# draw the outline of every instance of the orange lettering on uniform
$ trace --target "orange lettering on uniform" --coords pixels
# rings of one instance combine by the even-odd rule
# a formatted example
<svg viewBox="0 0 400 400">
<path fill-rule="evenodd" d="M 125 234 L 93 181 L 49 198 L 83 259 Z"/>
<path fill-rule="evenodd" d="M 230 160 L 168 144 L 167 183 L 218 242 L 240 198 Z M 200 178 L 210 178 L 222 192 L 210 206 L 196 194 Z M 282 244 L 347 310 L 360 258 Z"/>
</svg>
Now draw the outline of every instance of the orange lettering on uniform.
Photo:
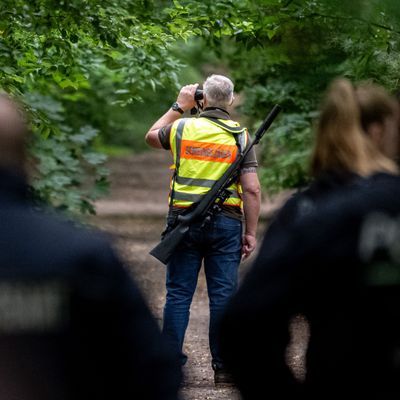
<svg viewBox="0 0 400 400">
<path fill-rule="evenodd" d="M 192 159 L 207 161 L 219 162 L 232 163 L 235 161 L 237 152 L 237 145 L 225 145 L 213 143 L 202 142 L 187 140 L 183 140 L 181 146 L 181 158 Z"/>
</svg>

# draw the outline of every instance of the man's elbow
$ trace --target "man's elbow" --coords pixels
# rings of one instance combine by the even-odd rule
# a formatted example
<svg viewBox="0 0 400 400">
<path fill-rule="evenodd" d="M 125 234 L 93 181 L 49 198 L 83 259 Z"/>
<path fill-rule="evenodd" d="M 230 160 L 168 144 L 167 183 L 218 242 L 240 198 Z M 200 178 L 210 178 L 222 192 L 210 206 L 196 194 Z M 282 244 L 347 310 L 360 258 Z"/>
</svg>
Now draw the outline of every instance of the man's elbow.
<svg viewBox="0 0 400 400">
<path fill-rule="evenodd" d="M 148 131 L 145 136 L 145 141 L 147 145 L 151 146 L 152 139 L 151 136 L 151 131 Z"/>
<path fill-rule="evenodd" d="M 246 186 L 247 187 L 243 188 L 243 192 L 246 196 L 247 195 L 254 197 L 259 197 L 261 194 L 261 189 L 260 184 L 256 183 L 254 183 L 254 184 Z"/>
<path fill-rule="evenodd" d="M 160 141 L 158 137 L 158 132 L 150 130 L 150 131 L 147 132 L 145 136 L 145 141 L 148 146 L 155 148 L 162 148 Z"/>
</svg>

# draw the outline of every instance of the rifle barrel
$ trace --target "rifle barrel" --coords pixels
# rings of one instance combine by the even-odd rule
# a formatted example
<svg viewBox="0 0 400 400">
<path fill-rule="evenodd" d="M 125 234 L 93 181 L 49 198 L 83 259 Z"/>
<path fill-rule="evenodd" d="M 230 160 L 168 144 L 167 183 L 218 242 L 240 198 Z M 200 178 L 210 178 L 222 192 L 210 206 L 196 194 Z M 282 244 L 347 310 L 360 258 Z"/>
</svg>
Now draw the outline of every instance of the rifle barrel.
<svg viewBox="0 0 400 400">
<path fill-rule="evenodd" d="M 159 244 L 150 251 L 150 254 L 165 264 L 168 263 L 173 253 L 186 234 L 192 221 L 198 220 L 205 217 L 208 211 L 212 206 L 224 188 L 229 187 L 233 180 L 237 179 L 241 163 L 245 157 L 254 145 L 258 144 L 260 140 L 268 129 L 282 108 L 276 104 L 265 119 L 260 127 L 257 131 L 253 140 L 245 150 L 239 154 L 236 160 L 227 170 L 223 175 L 205 195 L 193 210 L 189 213 L 179 217 L 177 226 L 169 232 Z"/>
<path fill-rule="evenodd" d="M 254 140 L 254 144 L 258 144 L 259 140 L 260 141 L 264 134 L 269 128 L 272 123 L 276 117 L 280 112 L 282 109 L 281 105 L 276 104 L 265 119 L 259 128 L 256 132 Z"/>
</svg>

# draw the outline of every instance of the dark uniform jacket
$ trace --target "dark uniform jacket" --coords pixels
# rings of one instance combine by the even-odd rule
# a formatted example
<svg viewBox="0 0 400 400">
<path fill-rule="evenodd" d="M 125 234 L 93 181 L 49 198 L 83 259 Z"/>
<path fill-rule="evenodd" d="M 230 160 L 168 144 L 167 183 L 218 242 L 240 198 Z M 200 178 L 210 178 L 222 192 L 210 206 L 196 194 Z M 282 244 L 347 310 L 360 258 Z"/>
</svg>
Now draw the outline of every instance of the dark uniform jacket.
<svg viewBox="0 0 400 400">
<path fill-rule="evenodd" d="M 286 230 L 297 220 L 311 213 L 318 204 L 323 203 L 327 197 L 329 198 L 330 193 L 350 185 L 357 185 L 359 176 L 353 173 L 345 171 L 326 171 L 311 182 L 309 186 L 300 190 L 293 194 L 283 206 L 276 213 L 269 224 L 264 241 L 267 244 L 269 235 L 273 235 L 276 230 Z"/>
<path fill-rule="evenodd" d="M 180 373 L 173 358 L 165 350 L 158 327 L 138 290 L 104 238 L 88 230 L 79 228 L 50 213 L 36 211 L 28 200 L 27 187 L 22 178 L 3 171 L 0 174 L 0 398 L 5 400 L 120 399 L 176 399 L 180 378 Z"/>
<path fill-rule="evenodd" d="M 222 323 L 221 344 L 224 360 L 231 371 L 245 399 L 281 398 L 334 399 L 345 397 L 369 399 L 400 399 L 400 177 L 382 174 L 367 179 L 360 179 L 353 185 L 340 185 L 313 208 L 310 212 L 294 221 L 288 229 L 277 229 L 262 246 L 254 265 L 227 309 Z M 300 313 L 308 319 L 311 333 L 307 353 L 306 378 L 303 384 L 295 380 L 285 363 L 286 351 L 290 339 L 288 328 L 291 318 Z"/>
</svg>

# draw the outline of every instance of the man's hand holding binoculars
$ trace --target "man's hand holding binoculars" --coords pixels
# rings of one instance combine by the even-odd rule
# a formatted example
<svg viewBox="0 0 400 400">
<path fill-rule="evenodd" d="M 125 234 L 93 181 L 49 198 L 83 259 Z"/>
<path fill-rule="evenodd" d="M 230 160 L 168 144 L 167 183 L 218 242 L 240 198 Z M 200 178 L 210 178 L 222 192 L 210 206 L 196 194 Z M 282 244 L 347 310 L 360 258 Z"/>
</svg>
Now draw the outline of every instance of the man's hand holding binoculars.
<svg viewBox="0 0 400 400">
<path fill-rule="evenodd" d="M 161 148 L 163 147 L 159 139 L 159 135 L 158 134 L 160 129 L 171 124 L 181 117 L 184 112 L 196 108 L 198 101 L 203 99 L 203 91 L 198 89 L 199 84 L 190 84 L 182 87 L 177 98 L 176 102 L 173 103 L 171 107 L 161 118 L 156 121 L 146 134 L 145 140 L 148 145 L 155 148 Z"/>
<path fill-rule="evenodd" d="M 190 110 L 196 106 L 195 94 L 199 84 L 194 84 L 190 85 L 187 85 L 182 87 L 180 91 L 176 101 L 181 109 L 185 112 L 186 111 Z"/>
</svg>

